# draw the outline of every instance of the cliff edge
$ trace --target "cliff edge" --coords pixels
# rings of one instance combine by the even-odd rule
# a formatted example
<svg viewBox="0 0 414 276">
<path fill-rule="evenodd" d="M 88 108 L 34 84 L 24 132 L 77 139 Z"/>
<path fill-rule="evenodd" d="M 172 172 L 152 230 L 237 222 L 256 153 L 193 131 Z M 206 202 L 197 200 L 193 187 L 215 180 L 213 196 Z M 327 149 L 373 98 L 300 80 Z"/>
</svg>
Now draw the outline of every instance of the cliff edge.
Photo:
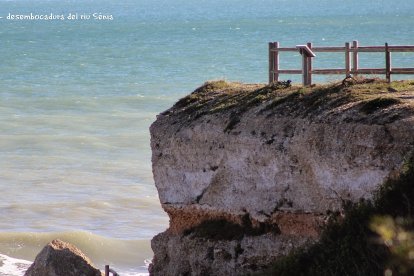
<svg viewBox="0 0 414 276">
<path fill-rule="evenodd" d="M 289 83 L 275 83 L 271 85 L 240 84 L 221 81 L 207 83 L 179 101 L 171 108 L 160 114 L 150 128 L 154 179 L 162 206 L 170 218 L 170 228 L 152 239 L 152 246 L 155 255 L 150 270 L 151 275 L 241 275 L 265 269 L 271 263 L 295 249 L 316 242 L 329 215 L 342 212 L 344 203 L 370 199 L 383 182 L 398 175 L 405 160 L 414 147 L 414 82 L 407 81 L 388 84 L 378 80 L 360 79 L 345 83 L 317 86 L 310 88 L 291 87 Z"/>
</svg>

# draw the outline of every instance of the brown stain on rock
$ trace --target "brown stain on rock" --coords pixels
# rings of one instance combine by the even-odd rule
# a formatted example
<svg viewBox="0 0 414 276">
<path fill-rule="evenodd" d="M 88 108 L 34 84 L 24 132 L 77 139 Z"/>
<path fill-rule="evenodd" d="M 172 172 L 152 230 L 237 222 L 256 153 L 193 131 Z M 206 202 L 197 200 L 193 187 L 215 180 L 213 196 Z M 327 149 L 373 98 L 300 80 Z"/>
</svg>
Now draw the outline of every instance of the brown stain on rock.
<svg viewBox="0 0 414 276">
<path fill-rule="evenodd" d="M 310 213 L 306 213 L 282 211 L 275 211 L 267 220 L 260 221 L 251 217 L 248 213 L 242 212 L 238 214 L 215 210 L 202 209 L 200 206 L 192 205 L 179 208 L 173 206 L 164 204 L 163 207 L 170 217 L 170 225 L 168 232 L 171 234 L 179 235 L 190 232 L 200 226 L 206 225 L 206 222 L 216 222 L 218 226 L 220 221 L 226 221 L 228 226 L 233 225 L 237 225 L 244 230 L 247 235 L 258 235 L 270 232 L 276 234 L 314 238 L 316 239 L 319 235 L 326 219 L 326 215 Z M 220 227 L 217 227 L 217 231 L 226 231 Z"/>
</svg>

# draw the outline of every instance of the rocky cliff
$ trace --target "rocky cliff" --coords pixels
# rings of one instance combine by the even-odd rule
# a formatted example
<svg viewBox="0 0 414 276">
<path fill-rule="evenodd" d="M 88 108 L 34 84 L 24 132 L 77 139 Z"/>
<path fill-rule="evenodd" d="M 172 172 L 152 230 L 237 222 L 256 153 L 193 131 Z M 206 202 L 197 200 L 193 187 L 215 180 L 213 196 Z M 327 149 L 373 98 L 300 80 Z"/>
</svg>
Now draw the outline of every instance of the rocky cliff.
<svg viewBox="0 0 414 276">
<path fill-rule="evenodd" d="M 371 198 L 374 192 L 386 179 L 397 176 L 407 154 L 413 150 L 414 110 L 412 101 L 414 82 L 396 82 L 390 85 L 374 80 L 361 80 L 353 82 L 308 88 L 290 87 L 286 82 L 267 86 L 220 82 L 207 83 L 176 103 L 173 107 L 159 115 L 150 128 L 154 179 L 163 208 L 170 217 L 170 228 L 153 238 L 152 245 L 155 255 L 150 270 L 152 275 L 239 275 L 260 270 L 294 249 L 316 241 L 327 218 L 332 213 L 341 212 L 344 202 Z"/>
</svg>

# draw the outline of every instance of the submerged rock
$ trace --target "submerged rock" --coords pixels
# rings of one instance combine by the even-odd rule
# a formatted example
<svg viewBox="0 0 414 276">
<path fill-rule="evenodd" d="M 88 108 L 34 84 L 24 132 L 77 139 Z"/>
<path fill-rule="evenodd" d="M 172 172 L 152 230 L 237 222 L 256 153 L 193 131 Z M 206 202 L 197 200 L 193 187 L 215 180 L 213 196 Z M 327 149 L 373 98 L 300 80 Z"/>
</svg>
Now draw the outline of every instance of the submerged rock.
<svg viewBox="0 0 414 276">
<path fill-rule="evenodd" d="M 179 101 L 170 109 L 160 114 L 150 128 L 154 180 L 162 206 L 171 219 L 169 229 L 152 239 L 152 247 L 155 255 L 150 270 L 151 275 L 240 275 L 261 270 L 274 261 L 298 247 L 317 241 L 328 214 L 341 212 L 345 201 L 357 202 L 362 199 L 371 199 L 373 194 L 385 180 L 398 174 L 408 153 L 414 149 L 414 114 L 413 102 L 406 96 L 407 92 L 389 94 L 386 85 L 376 84 L 375 92 L 363 85 L 319 87 L 307 91 L 296 87 L 279 88 L 218 82 L 207 84 Z"/>
<path fill-rule="evenodd" d="M 25 276 L 103 276 L 100 270 L 94 267 L 90 260 L 77 248 L 75 246 L 60 240 L 54 240 L 47 245 L 46 245 L 36 257 L 34 262 L 25 273 Z"/>
</svg>

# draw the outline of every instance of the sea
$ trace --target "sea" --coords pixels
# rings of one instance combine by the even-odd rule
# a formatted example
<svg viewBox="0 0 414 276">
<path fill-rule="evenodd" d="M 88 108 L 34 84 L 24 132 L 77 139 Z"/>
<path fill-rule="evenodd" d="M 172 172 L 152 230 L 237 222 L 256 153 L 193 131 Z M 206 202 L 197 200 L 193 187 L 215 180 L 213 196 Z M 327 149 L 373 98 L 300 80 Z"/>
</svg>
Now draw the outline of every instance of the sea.
<svg viewBox="0 0 414 276">
<path fill-rule="evenodd" d="M 159 113 L 208 80 L 224 80 L 266 84 L 268 77 L 268 42 L 279 41 L 281 46 L 292 47 L 310 42 L 315 46 L 343 46 L 345 42 L 356 40 L 362 45 L 414 45 L 414 1 L 398 0 L 188 0 L 0 0 L 0 275 L 22 275 L 40 250 L 51 240 L 58 238 L 76 245 L 102 270 L 107 263 L 121 275 L 146 275 L 153 254 L 150 247 L 150 238 L 168 228 L 168 217 L 161 208 L 152 175 L 149 127 Z M 319 68 L 343 67 L 343 54 L 321 54 L 314 61 Z M 384 54 L 366 54 L 360 56 L 360 67 L 384 66 Z M 300 69 L 300 56 L 296 53 L 281 53 L 281 67 L 288 69 Z M 393 53 L 393 67 L 414 66 L 414 53 Z M 314 77 L 315 82 L 331 82 L 342 80 L 342 75 Z M 300 75 L 284 75 L 280 78 L 300 82 Z"/>
</svg>

